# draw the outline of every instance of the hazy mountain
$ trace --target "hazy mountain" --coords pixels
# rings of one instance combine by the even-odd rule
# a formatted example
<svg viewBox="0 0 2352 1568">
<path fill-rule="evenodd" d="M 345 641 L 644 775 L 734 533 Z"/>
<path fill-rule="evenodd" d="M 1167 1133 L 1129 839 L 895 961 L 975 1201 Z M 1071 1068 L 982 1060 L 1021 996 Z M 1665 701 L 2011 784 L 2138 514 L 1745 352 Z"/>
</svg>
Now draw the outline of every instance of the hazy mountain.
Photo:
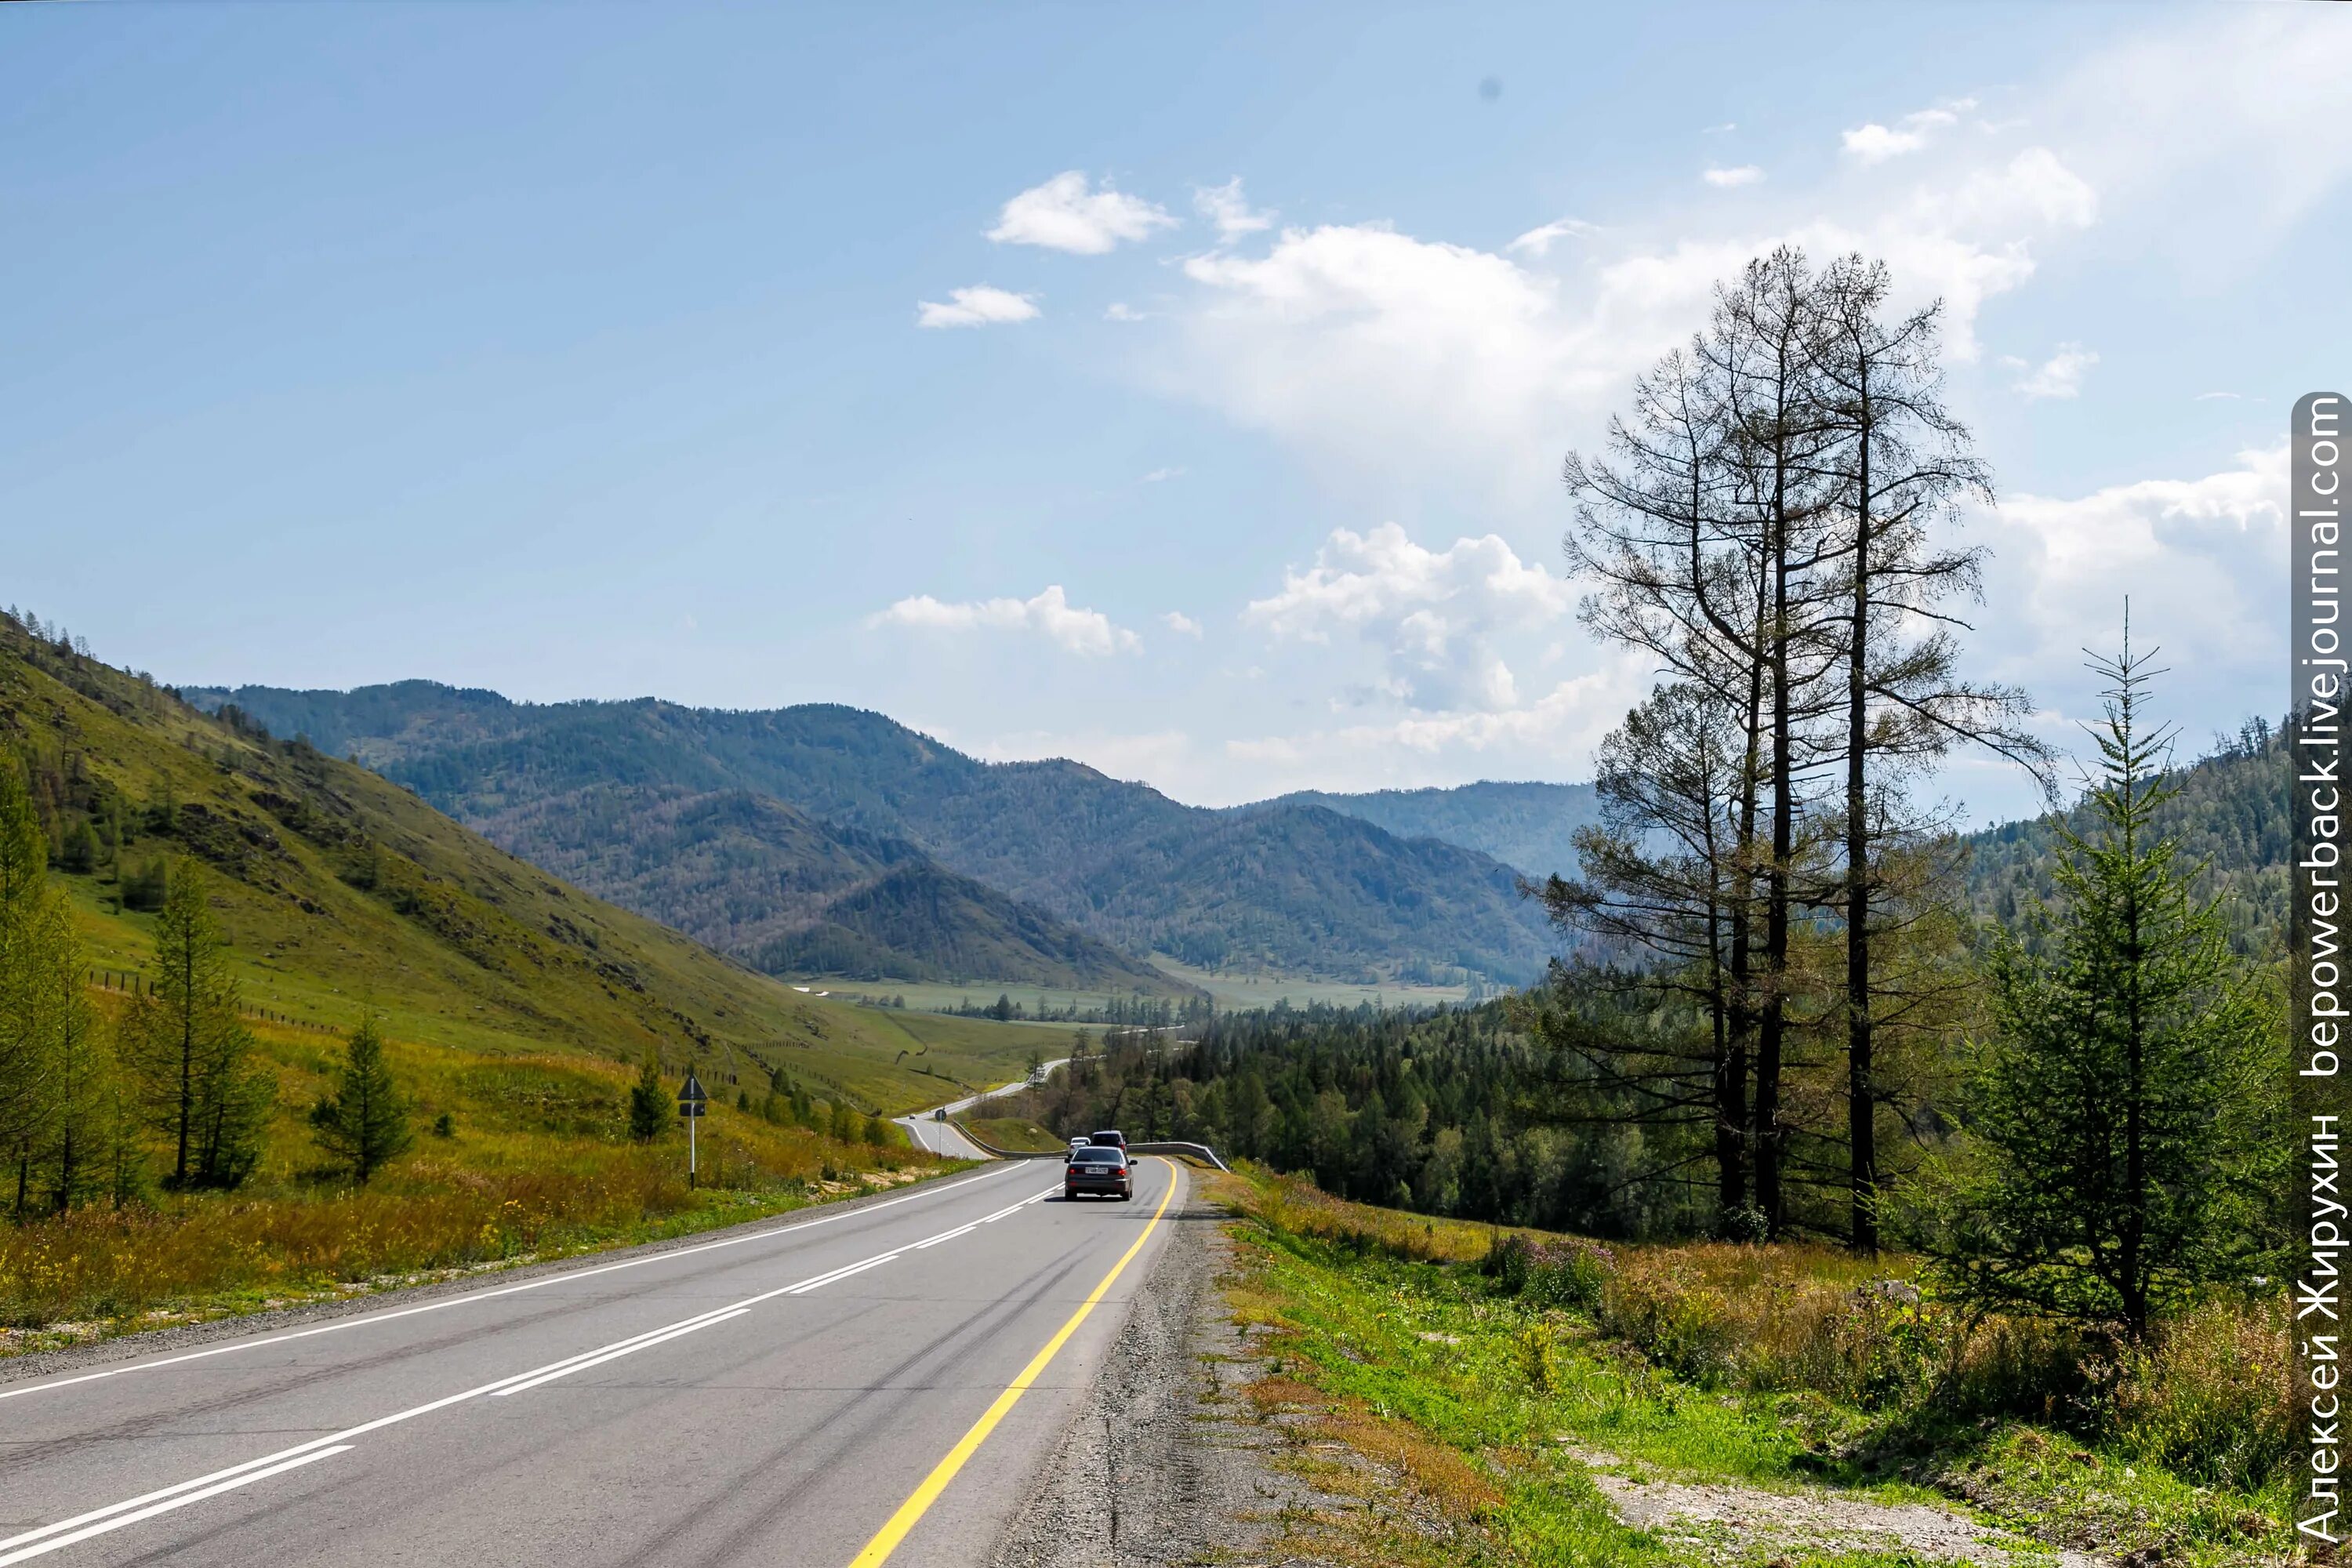
<svg viewBox="0 0 2352 1568">
<path fill-rule="evenodd" d="M 1315 805 L 1372 823 L 1399 837 L 1436 838 L 1490 856 L 1538 879 L 1552 874 L 1573 877 L 1577 865 L 1573 838 L 1576 830 L 1598 820 L 1599 806 L 1592 784 L 1481 782 L 1462 786 L 1344 794 L 1302 791 L 1237 810 L 1256 810 L 1267 805 Z"/>
<path fill-rule="evenodd" d="M 786 804 L 829 827 L 906 841 L 950 869 L 1041 908 L 1136 954 L 1164 951 L 1190 963 L 1363 980 L 1457 968 L 1506 982 L 1537 974 L 1554 945 L 1539 910 L 1518 894 L 1517 872 L 1490 855 L 1436 838 L 1400 837 L 1360 816 L 1298 801 L 1228 813 L 1188 806 L 1071 762 L 984 764 L 880 715 L 828 704 L 756 711 L 696 710 L 655 700 L 526 705 L 489 693 L 414 681 L 344 693 L 256 688 L 192 693 L 205 703 L 231 702 L 279 734 L 303 733 L 325 750 L 354 755 L 465 821 L 489 828 L 574 792 L 598 787 L 647 791 L 598 830 L 602 851 L 628 855 L 637 840 L 670 831 L 659 810 L 674 796 L 737 791 Z M 639 906 L 667 921 L 667 894 Z"/>
</svg>

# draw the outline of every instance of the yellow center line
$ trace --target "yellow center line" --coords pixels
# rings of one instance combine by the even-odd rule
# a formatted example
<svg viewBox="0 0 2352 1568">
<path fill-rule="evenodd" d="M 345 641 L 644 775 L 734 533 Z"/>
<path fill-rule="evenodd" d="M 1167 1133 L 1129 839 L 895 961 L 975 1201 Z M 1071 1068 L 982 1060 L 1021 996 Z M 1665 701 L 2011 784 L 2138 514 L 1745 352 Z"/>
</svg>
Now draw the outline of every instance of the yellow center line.
<svg viewBox="0 0 2352 1568">
<path fill-rule="evenodd" d="M 1144 1246 L 1170 1205 L 1177 1183 L 1173 1163 L 1169 1161 L 1170 1179 L 1166 1193 L 1145 1228 L 1075 1313 L 1043 1347 L 854 1559 L 849 1568 L 880 1568 L 1009 1412 L 1036 1381 Z"/>
</svg>

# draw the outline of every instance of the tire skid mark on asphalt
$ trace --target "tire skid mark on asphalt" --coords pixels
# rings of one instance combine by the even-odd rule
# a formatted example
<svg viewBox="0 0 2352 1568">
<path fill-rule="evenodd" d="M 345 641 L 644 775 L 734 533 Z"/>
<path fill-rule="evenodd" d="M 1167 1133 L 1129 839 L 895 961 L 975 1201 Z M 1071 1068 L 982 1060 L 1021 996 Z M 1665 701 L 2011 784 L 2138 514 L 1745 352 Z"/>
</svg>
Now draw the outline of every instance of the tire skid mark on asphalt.
<svg viewBox="0 0 2352 1568">
<path fill-rule="evenodd" d="M 0 1540 L 0 1568 L 19 1563 L 217 1495 L 352 1448 L 350 1439 L 478 1398 L 521 1391 L 747 1313 L 751 1307 L 785 1296 L 802 1294 L 892 1260 L 910 1249 L 911 1245 L 621 1340 L 218 1470 Z M 988 1219 L 1003 1218 L 1052 1194 L 1049 1187 L 995 1212 Z"/>
</svg>

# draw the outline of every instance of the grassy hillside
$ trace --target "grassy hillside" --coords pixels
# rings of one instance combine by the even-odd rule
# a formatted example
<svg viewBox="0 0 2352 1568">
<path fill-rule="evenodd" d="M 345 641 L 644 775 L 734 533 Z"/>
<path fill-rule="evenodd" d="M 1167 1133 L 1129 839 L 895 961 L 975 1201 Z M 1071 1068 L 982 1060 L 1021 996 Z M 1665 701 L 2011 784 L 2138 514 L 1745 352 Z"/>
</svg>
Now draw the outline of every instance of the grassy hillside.
<svg viewBox="0 0 2352 1568">
<path fill-rule="evenodd" d="M 338 1299 L 583 1251 L 699 1231 L 920 1178 L 954 1167 L 905 1148 L 844 1142 L 743 1111 L 722 1091 L 698 1130 L 699 1182 L 688 1186 L 683 1135 L 674 1127 L 649 1146 L 625 1136 L 628 1068 L 579 1055 L 494 1055 L 393 1040 L 386 1052 L 398 1083 L 415 1104 L 416 1147 L 358 1191 L 323 1164 L 302 1112 L 333 1084 L 341 1042 L 323 1033 L 257 1022 L 258 1065 L 277 1088 L 277 1106 L 261 1165 L 233 1195 L 152 1194 L 120 1211 L 100 1205 L 0 1228 L 0 1356 L 299 1301 Z"/>
<path fill-rule="evenodd" d="M 1235 810 L 1251 811 L 1287 805 L 1317 805 L 1372 823 L 1399 837 L 1430 837 L 1480 852 L 1538 879 L 1555 874 L 1572 879 L 1579 869 L 1573 837 L 1578 829 L 1599 820 L 1598 800 L 1590 784 L 1481 782 L 1461 786 L 1349 794 L 1302 791 Z"/>
<path fill-rule="evenodd" d="M 152 919 L 131 897 L 142 871 L 184 851 L 215 871 L 215 902 L 251 1004 L 319 1026 L 347 1027 L 363 1003 L 380 1009 L 396 1037 L 482 1053 L 571 1052 L 632 1060 L 652 1047 L 673 1066 L 689 1061 L 762 1085 L 774 1066 L 865 1106 L 898 1111 L 951 1097 L 945 1089 L 1013 1077 L 1033 1045 L 1058 1037 L 980 1021 L 889 1015 L 801 994 L 649 921 L 605 904 L 485 842 L 397 785 L 300 742 L 280 742 L 203 714 L 152 683 L 36 639 L 0 619 L 0 738 L 28 760 L 63 873 L 99 970 L 134 973 L 148 960 Z"/>
<path fill-rule="evenodd" d="M 1519 896 L 1516 872 L 1490 856 L 1431 838 L 1402 838 L 1357 816 L 1299 804 L 1232 814 L 1191 807 L 1069 761 L 986 765 L 877 715 L 825 704 L 749 713 L 688 709 L 656 701 L 516 704 L 490 693 L 412 682 L 341 693 L 247 688 L 198 694 L 205 702 L 229 701 L 282 734 L 305 733 L 325 751 L 352 753 L 471 824 L 539 798 L 596 786 L 748 792 L 782 801 L 830 825 L 906 840 L 955 871 L 1044 909 L 1132 953 L 1164 952 L 1206 969 L 1314 975 L 1353 982 L 1523 980 L 1539 973 L 1554 944 L 1538 910 Z"/>
</svg>

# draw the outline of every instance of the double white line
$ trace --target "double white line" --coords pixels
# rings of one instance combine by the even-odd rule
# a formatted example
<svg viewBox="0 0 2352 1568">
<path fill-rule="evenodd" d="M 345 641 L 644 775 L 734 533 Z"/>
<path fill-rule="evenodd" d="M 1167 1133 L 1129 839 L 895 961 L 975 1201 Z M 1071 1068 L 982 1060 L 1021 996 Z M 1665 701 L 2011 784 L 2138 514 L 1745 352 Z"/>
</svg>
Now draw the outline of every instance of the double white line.
<svg viewBox="0 0 2352 1568">
<path fill-rule="evenodd" d="M 743 1315 L 758 1305 L 783 1296 L 805 1294 L 889 1262 L 909 1252 L 964 1235 L 1049 1196 L 1050 1187 L 976 1220 L 917 1242 L 725 1306 L 215 1471 L 0 1541 L 0 1568 L 27 1560 L 351 1450 L 356 1437 L 477 1398 L 516 1394 Z"/>
</svg>

